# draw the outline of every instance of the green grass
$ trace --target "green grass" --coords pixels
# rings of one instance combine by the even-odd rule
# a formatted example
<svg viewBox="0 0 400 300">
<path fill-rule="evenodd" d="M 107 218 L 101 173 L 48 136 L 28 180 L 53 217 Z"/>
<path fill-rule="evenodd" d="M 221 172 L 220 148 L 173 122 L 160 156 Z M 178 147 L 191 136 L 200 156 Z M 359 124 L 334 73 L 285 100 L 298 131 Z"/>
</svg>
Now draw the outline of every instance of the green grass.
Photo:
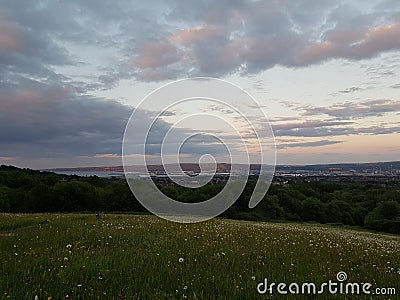
<svg viewBox="0 0 400 300">
<path fill-rule="evenodd" d="M 312 296 L 306 296 L 258 295 L 256 287 L 266 276 L 269 282 L 313 282 L 320 284 L 329 280 L 336 280 L 336 275 L 340 270 L 348 273 L 348 282 L 370 282 L 375 287 L 395 287 L 398 295 L 400 291 L 400 237 L 311 224 L 263 223 L 216 219 L 198 224 L 184 224 L 172 223 L 153 216 L 133 215 L 104 215 L 97 221 L 94 214 L 38 214 L 32 215 L 0 214 L 0 299 L 34 299 L 36 294 L 41 299 L 118 299 L 123 296 L 129 299 L 312 299 Z M 332 299 L 332 295 L 325 293 L 315 299 Z M 336 299 L 354 299 L 350 296 L 337 295 Z M 388 295 L 374 298 L 391 299 Z"/>
</svg>

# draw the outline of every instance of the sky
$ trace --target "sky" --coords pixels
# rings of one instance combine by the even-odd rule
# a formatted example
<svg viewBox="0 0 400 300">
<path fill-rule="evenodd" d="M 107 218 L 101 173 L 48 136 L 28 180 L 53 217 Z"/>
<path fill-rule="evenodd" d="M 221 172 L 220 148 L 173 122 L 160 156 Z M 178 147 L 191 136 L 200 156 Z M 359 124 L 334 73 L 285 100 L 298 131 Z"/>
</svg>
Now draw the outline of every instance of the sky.
<svg viewBox="0 0 400 300">
<path fill-rule="evenodd" d="M 258 102 L 268 117 L 275 137 L 278 164 L 308 164 L 346 162 L 372 162 L 400 160 L 400 4 L 399 0 L 343 1 L 280 0 L 272 1 L 241 0 L 151 1 L 72 0 L 68 1 L 0 1 L 0 164 L 39 168 L 120 165 L 123 134 L 128 120 L 144 97 L 159 87 L 179 79 L 202 76 L 223 79 L 240 86 Z M 187 158 L 201 145 L 206 145 L 205 154 L 221 148 L 218 142 L 196 138 L 184 150 Z M 158 122 L 158 142 L 179 116 L 179 110 L 175 110 Z M 178 133 L 184 137 L 197 130 L 196 123 L 179 127 Z M 150 107 L 136 111 L 144 121 L 154 117 Z M 210 132 L 216 133 L 220 128 L 209 128 Z"/>
</svg>

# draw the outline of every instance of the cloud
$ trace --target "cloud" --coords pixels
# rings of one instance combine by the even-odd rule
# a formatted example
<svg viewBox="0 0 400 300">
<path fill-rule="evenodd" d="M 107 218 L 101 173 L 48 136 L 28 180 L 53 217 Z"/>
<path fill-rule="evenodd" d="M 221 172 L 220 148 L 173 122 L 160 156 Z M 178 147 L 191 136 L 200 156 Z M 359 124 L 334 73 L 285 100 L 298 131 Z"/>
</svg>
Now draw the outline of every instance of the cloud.
<svg viewBox="0 0 400 300">
<path fill-rule="evenodd" d="M 292 137 L 327 137 L 338 136 L 361 135 L 372 135 L 391 134 L 400 133 L 400 126 L 391 127 L 375 126 L 370 127 L 311 127 L 301 128 L 285 129 L 274 131 L 275 135 L 281 137 L 287 136 Z"/>
<path fill-rule="evenodd" d="M 11 81 L 18 80 L 19 77 L 28 75 L 32 78 L 47 78 L 47 80 L 55 79 L 59 76 L 48 66 L 60 66 L 72 64 L 72 61 L 66 50 L 58 45 L 49 35 L 42 32 L 36 32 L 35 28 L 31 28 L 22 23 L 18 15 L 14 14 L 14 11 L 2 8 L 0 4 L 0 79 L 3 81 Z"/>
<path fill-rule="evenodd" d="M 358 60 L 371 57 L 383 52 L 395 49 L 400 49 L 400 23 L 394 23 L 392 24 L 376 26 L 358 34 L 357 31 L 350 32 L 350 28 L 348 31 L 343 31 L 335 30 L 325 33 L 325 40 L 310 42 L 306 49 L 295 60 L 301 65 L 306 65 L 332 58 L 343 58 L 353 60 Z"/>
<path fill-rule="evenodd" d="M 172 44 L 167 41 L 155 41 L 151 42 L 149 41 L 144 44 L 140 49 L 138 54 L 138 58 L 134 65 L 141 69 L 153 68 L 157 68 L 161 66 L 167 66 L 178 61 L 179 58 L 177 50 Z"/>
<path fill-rule="evenodd" d="M 242 74 L 257 73 L 277 65 L 293 67 L 310 65 L 333 59 L 343 58 L 350 60 L 359 60 L 372 57 L 387 51 L 400 49 L 400 43 L 398 37 L 400 33 L 400 23 L 387 8 L 388 4 L 372 12 L 364 11 L 351 4 L 341 6 L 328 1 L 321 1 L 317 4 L 304 1 L 295 4 L 284 1 L 278 2 L 256 1 L 221 1 L 215 2 L 200 1 L 191 7 L 191 14 L 183 13 L 185 6 L 181 8 L 174 4 L 170 5 L 169 21 L 187 23 L 187 28 L 175 30 L 171 28 L 166 35 L 159 37 L 158 43 L 168 43 L 176 49 L 170 51 L 180 53 L 179 67 L 171 67 L 169 62 L 163 65 L 166 69 L 170 69 L 171 73 L 166 71 L 166 75 L 187 73 L 195 75 L 205 75 L 219 76 L 238 72 Z M 394 2 L 393 9 L 398 9 Z"/>
<path fill-rule="evenodd" d="M 131 112 L 131 108 L 115 101 L 87 96 L 79 96 L 60 86 L 48 86 L 35 82 L 31 82 L 22 88 L 18 87 L 0 95 L 0 133 L 1 155 L 6 156 L 45 157 L 83 155 L 95 154 L 102 150 L 106 153 L 120 153 L 120 148 L 123 131 L 127 120 Z"/>
<path fill-rule="evenodd" d="M 115 2 L 106 0 L 100 1 L 84 1 L 51 2 L 37 1 L 26 3 L 10 1 L 0 3 L 1 20 L 0 27 L 0 66 L 3 71 L 12 69 L 12 74 L 31 74 L 29 76 L 55 78 L 54 66 L 77 65 L 83 61 L 86 67 L 95 67 L 97 71 L 90 83 L 82 84 L 83 90 L 114 87 L 119 80 L 129 78 L 146 81 L 155 81 L 199 75 L 210 76 L 222 76 L 233 73 L 248 74 L 261 72 L 276 65 L 293 67 L 306 66 L 337 58 L 357 60 L 373 57 L 387 51 L 400 50 L 400 24 L 398 16 L 400 8 L 397 2 L 380 2 L 366 10 L 355 1 L 350 1 L 343 4 L 325 0 L 316 2 L 306 1 L 252 1 L 248 0 L 222 1 L 212 1 L 202 0 L 185 4 L 180 1 L 168 1 L 156 0 L 149 3 L 136 3 L 126 0 Z M 95 54 L 90 57 L 84 56 L 91 52 Z"/>
<path fill-rule="evenodd" d="M 3 162 L 7 162 L 15 160 L 14 159 L 14 157 L 0 157 L 0 161 Z"/>
<path fill-rule="evenodd" d="M 22 42 L 22 34 L 20 30 L 10 21 L 6 13 L 0 10 L 0 51 L 17 52 L 21 50 Z"/>
<path fill-rule="evenodd" d="M 345 94 L 352 93 L 358 91 L 363 90 L 362 88 L 358 87 L 353 87 L 349 88 L 339 91 L 339 93 Z"/>
<path fill-rule="evenodd" d="M 77 94 L 72 90 L 61 86 L 48 85 L 35 81 L 26 81 L 23 88 L 19 86 L 8 87 L 7 92 L 0 95 L 0 154 L 1 160 L 5 161 L 7 157 L 21 157 L 25 159 L 58 158 L 60 163 L 64 164 L 73 158 L 120 159 L 122 142 L 126 124 L 133 111 L 132 107 L 109 99 Z M 154 120 L 156 116 L 153 112 L 145 110 L 136 110 L 135 116 L 138 126 L 132 131 L 127 143 L 129 154 L 140 154 L 144 145 L 144 141 L 140 140 L 141 133 L 148 131 L 146 143 L 146 155 L 160 156 L 164 138 L 172 125 L 161 118 Z M 198 136 L 187 141 L 181 149 L 183 153 L 212 153 L 221 152 L 219 144 L 207 137 L 202 138 Z M 173 133 L 170 137 L 169 144 L 180 143 L 193 133 L 193 129 L 183 128 L 173 128 Z M 3 91 L 7 89 L 0 85 Z"/>
<path fill-rule="evenodd" d="M 338 136 L 361 135 L 368 135 L 391 134 L 398 133 L 400 129 L 397 123 L 386 123 L 376 126 L 365 127 L 355 122 L 349 120 L 354 120 L 372 116 L 381 116 L 388 112 L 397 112 L 400 107 L 400 103 L 395 101 L 387 100 L 370 100 L 357 105 L 343 104 L 339 104 L 328 107 L 323 107 L 303 106 L 293 103 L 287 103 L 285 104 L 306 110 L 303 116 L 311 116 L 315 117 L 325 114 L 333 118 L 326 120 L 311 120 L 299 122 L 290 122 L 282 123 L 286 119 L 280 120 L 279 118 L 272 123 L 275 137 L 323 137 Z"/>
<path fill-rule="evenodd" d="M 300 122 L 279 124 L 271 125 L 274 131 L 274 135 L 278 137 L 283 137 L 287 136 L 296 137 L 319 137 L 326 136 L 347 135 L 351 134 L 351 129 L 345 126 L 353 124 L 352 122 L 334 121 L 306 121 L 304 122 Z"/>
<path fill-rule="evenodd" d="M 396 89 L 400 89 L 400 83 L 398 84 L 392 85 L 391 88 Z"/>
<path fill-rule="evenodd" d="M 342 141 L 321 140 L 318 140 L 320 141 L 304 142 L 288 143 L 278 144 L 277 147 L 279 149 L 291 148 L 300 147 L 304 148 L 305 147 L 319 147 L 329 145 L 338 144 L 344 142 Z"/>
<path fill-rule="evenodd" d="M 232 74 L 256 74 L 277 65 L 295 68 L 321 63 L 332 59 L 361 60 L 400 50 L 400 5 L 398 1 L 375 1 L 360 5 L 359 1 L 336 2 L 328 0 L 315 1 L 301 0 L 295 2 L 287 0 L 277 1 L 230 0 L 169 1 L 133 2 L 129 0 L 45 1 L 0 1 L 0 157 L 63 157 L 82 156 L 102 158 L 119 158 L 121 141 L 126 122 L 133 108 L 108 98 L 98 97 L 100 91 L 117 87 L 120 80 L 131 79 L 139 81 L 160 81 L 191 76 L 212 76 L 221 77 Z M 361 102 L 346 102 L 328 106 L 295 106 L 303 115 L 274 118 L 276 136 L 315 137 L 360 134 L 382 134 L 398 132 L 398 126 L 367 126 L 355 124 L 353 120 L 399 112 L 400 108 L 399 100 L 380 99 Z M 160 119 L 150 136 L 149 154 L 159 154 L 162 137 L 172 124 Z M 365 71 L 376 76 L 395 76 L 398 65 L 383 61 L 388 67 L 375 67 Z M 339 92 L 345 95 L 358 91 L 359 87 L 352 86 Z M 153 117 L 150 112 L 142 111 L 143 124 Z M 317 121 L 299 121 L 310 116 L 325 116 Z M 177 132 L 176 138 L 188 136 L 188 128 Z M 212 144 L 204 145 L 204 151 L 217 151 Z M 203 149 L 193 141 L 193 147 L 185 152 Z M 399 86 L 391 83 L 393 90 Z"/>
<path fill-rule="evenodd" d="M 353 123 L 351 122 L 330 121 L 305 121 L 307 122 L 302 122 L 290 123 L 274 125 L 272 126 L 275 132 L 279 132 L 285 130 L 296 130 L 308 128 L 314 128 L 329 127 L 341 125 L 348 125 Z"/>
<path fill-rule="evenodd" d="M 341 103 L 326 107 L 303 106 L 304 116 L 323 115 L 323 114 L 343 120 L 346 119 L 357 119 L 374 116 L 381 116 L 387 113 L 400 111 L 400 101 L 388 99 L 379 99 L 377 100 L 370 100 L 358 103 L 350 102 Z"/>
<path fill-rule="evenodd" d="M 274 123 L 278 122 L 291 121 L 299 120 L 303 117 L 299 116 L 285 116 L 281 117 L 275 117 L 270 119 L 270 122 Z"/>
</svg>

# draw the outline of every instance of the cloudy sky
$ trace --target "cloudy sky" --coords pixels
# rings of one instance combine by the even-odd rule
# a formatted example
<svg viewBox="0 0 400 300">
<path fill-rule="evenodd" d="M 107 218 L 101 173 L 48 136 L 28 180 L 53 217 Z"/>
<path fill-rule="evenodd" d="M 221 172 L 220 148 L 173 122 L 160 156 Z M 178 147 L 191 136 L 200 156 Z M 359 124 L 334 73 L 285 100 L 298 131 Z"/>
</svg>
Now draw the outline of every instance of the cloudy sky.
<svg viewBox="0 0 400 300">
<path fill-rule="evenodd" d="M 121 143 L 127 121 L 133 110 L 149 92 L 173 80 L 197 76 L 209 76 L 227 80 L 241 86 L 259 102 L 270 119 L 277 143 L 279 164 L 296 164 L 400 160 L 400 4 L 399 0 L 345 1 L 278 0 L 272 1 L 241 0 L 151 1 L 74 0 L 70 1 L 14 1 L 0 0 L 0 163 L 35 168 L 112 165 L 121 163 Z M 168 117 L 160 123 L 163 129 L 171 125 Z M 151 118 L 151 111 L 143 110 L 142 118 Z M 181 128 L 182 132 L 197 128 Z"/>
</svg>

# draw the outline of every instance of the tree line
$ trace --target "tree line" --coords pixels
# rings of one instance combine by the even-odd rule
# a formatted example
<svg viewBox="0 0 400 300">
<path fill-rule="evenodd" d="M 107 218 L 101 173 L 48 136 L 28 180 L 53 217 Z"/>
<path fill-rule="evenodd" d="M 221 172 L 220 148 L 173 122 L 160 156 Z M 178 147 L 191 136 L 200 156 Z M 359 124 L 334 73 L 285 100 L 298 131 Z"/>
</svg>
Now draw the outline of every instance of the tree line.
<svg viewBox="0 0 400 300">
<path fill-rule="evenodd" d="M 249 181 L 240 197 L 222 216 L 227 218 L 258 221 L 278 221 L 315 222 L 327 224 L 356 226 L 391 233 L 400 234 L 400 187 L 395 184 L 389 185 L 342 182 L 319 181 L 313 182 L 295 182 L 283 186 L 273 184 L 264 198 L 256 208 L 248 209 L 248 203 L 255 185 L 255 181 Z M 25 213 L 48 212 L 147 212 L 134 197 L 125 181 L 107 178 L 70 176 L 19 168 L 8 166 L 0 166 L 0 212 L 21 212 Z M 181 202 L 200 202 L 211 198 L 222 190 L 224 184 L 215 184 L 192 189 L 176 186 L 160 187 L 163 193 Z"/>
</svg>

